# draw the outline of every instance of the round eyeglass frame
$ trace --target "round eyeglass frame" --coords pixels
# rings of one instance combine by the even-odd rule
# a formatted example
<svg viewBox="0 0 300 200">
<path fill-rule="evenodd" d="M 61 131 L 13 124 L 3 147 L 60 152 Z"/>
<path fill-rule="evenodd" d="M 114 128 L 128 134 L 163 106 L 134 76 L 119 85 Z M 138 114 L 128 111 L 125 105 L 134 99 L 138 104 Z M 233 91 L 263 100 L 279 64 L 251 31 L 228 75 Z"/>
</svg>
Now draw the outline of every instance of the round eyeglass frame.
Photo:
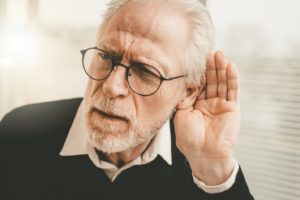
<svg viewBox="0 0 300 200">
<path fill-rule="evenodd" d="M 80 50 L 80 52 L 82 55 L 82 65 L 84 70 L 88 77 L 92 79 L 92 80 L 101 81 L 107 78 L 112 72 L 117 65 L 120 66 L 124 67 L 126 70 L 125 76 L 127 81 L 128 85 L 133 92 L 141 96 L 150 96 L 156 93 L 159 89 L 163 81 L 169 81 L 180 78 L 187 76 L 185 75 L 187 74 L 178 76 L 171 77 L 165 78 L 167 77 L 162 76 L 159 70 L 152 66 L 147 64 L 147 66 L 151 67 L 158 72 L 160 81 L 159 85 L 158 85 L 156 90 L 148 94 L 142 94 L 136 91 L 132 88 L 128 79 L 129 75 L 129 71 L 132 66 L 132 65 L 127 66 L 119 62 L 115 62 L 112 57 L 111 59 L 110 57 L 112 65 L 110 71 L 104 78 L 98 79 L 100 78 L 95 78 L 89 74 L 84 64 L 84 61 L 85 55 L 87 51 L 92 49 L 101 51 L 105 53 L 107 52 L 97 47 L 91 47 L 86 49 Z"/>
</svg>

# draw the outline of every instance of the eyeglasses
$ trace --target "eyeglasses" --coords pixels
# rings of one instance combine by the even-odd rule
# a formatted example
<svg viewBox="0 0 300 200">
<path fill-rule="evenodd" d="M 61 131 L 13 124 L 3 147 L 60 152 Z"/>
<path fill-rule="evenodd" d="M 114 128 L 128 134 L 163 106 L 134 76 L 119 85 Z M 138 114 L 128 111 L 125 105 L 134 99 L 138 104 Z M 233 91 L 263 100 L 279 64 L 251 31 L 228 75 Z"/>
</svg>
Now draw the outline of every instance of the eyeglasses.
<svg viewBox="0 0 300 200">
<path fill-rule="evenodd" d="M 163 81 L 170 81 L 179 78 L 185 77 L 186 75 L 177 76 L 173 77 L 166 78 L 162 76 L 160 72 L 156 68 L 146 64 L 140 63 L 132 63 L 128 66 L 116 61 L 119 60 L 111 54 L 107 52 L 96 47 L 92 47 L 80 51 L 82 55 L 82 62 L 84 70 L 90 79 L 100 81 L 106 79 L 113 71 L 116 66 L 123 66 L 126 70 L 126 79 L 130 88 L 137 94 L 143 96 L 148 96 L 152 95 L 157 92 L 161 85 Z M 88 67 L 94 68 L 93 72 L 89 72 Z"/>
</svg>

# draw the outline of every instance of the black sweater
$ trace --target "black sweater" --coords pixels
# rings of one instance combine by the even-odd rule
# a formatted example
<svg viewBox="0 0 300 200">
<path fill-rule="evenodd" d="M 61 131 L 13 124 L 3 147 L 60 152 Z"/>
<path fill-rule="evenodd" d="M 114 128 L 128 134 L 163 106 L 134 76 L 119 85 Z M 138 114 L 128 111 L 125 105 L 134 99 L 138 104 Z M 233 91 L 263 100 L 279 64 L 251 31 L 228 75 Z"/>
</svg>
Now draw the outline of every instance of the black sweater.
<svg viewBox="0 0 300 200">
<path fill-rule="evenodd" d="M 111 182 L 103 171 L 95 166 L 89 159 L 87 155 L 61 157 L 59 155 L 82 98 L 43 103 L 24 106 L 16 109 L 6 115 L 0 123 L 0 200 L 68 200 L 81 199 L 85 200 L 118 199 L 182 199 L 215 200 L 248 200 L 253 199 L 249 191 L 241 170 L 237 174 L 236 180 L 232 188 L 222 193 L 216 194 L 207 194 L 195 185 L 189 165 L 184 156 L 180 153 L 175 144 L 174 127 L 171 120 L 172 146 L 172 159 L 173 164 L 170 166 L 159 156 L 153 161 L 145 165 L 135 166 L 123 171 L 115 181 Z"/>
</svg>

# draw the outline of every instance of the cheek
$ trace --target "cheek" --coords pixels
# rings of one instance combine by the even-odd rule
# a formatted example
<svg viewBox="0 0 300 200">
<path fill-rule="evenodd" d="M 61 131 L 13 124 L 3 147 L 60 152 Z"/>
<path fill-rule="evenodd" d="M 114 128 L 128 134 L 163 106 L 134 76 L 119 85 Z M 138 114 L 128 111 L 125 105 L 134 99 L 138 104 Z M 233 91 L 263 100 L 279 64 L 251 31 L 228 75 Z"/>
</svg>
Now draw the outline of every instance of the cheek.
<svg viewBox="0 0 300 200">
<path fill-rule="evenodd" d="M 138 120 L 141 120 L 145 122 L 148 121 L 154 121 L 159 120 L 157 121 L 164 119 L 172 113 L 173 108 L 175 108 L 177 103 L 177 99 L 170 96 L 162 95 L 159 93 L 149 97 L 141 97 L 145 99 L 139 103 L 137 109 L 138 107 Z"/>
<path fill-rule="evenodd" d="M 102 81 L 94 81 L 90 79 L 88 82 L 85 94 L 85 98 L 87 102 L 92 103 L 94 95 L 95 96 L 97 96 L 97 92 L 98 94 L 101 90 L 102 85 L 103 85 Z"/>
</svg>

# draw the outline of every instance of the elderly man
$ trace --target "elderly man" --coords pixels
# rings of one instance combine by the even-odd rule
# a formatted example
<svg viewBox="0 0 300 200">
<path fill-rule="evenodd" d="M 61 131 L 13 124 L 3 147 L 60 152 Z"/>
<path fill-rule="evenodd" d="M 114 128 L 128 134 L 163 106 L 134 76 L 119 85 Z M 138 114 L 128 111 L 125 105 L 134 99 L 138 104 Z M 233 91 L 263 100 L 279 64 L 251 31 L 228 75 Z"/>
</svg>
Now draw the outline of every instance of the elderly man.
<svg viewBox="0 0 300 200">
<path fill-rule="evenodd" d="M 240 119 L 238 74 L 236 67 L 229 62 L 220 51 L 212 54 L 213 32 L 212 22 L 206 9 L 198 0 L 155 0 L 151 1 L 141 0 L 113 0 L 109 5 L 102 25 L 99 30 L 96 46 L 82 50 L 82 61 L 85 71 L 90 78 L 84 98 L 66 100 L 30 105 L 18 108 L 6 115 L 1 122 L 0 181 L 0 199 L 155 199 L 244 200 L 253 199 L 249 191 L 241 170 L 233 155 L 233 147 L 239 131 Z"/>
</svg>

